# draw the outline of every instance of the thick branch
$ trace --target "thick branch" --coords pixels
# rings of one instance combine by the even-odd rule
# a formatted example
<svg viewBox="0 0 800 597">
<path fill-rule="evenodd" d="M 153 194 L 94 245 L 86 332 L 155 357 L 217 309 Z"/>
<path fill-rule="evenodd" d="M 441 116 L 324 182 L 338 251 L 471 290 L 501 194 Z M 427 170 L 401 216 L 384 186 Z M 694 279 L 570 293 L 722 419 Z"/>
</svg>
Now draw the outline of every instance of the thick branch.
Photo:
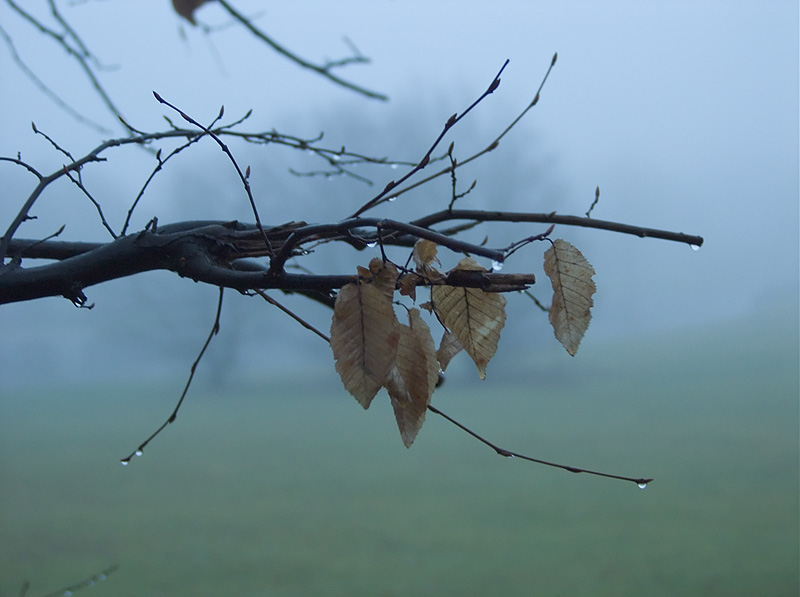
<svg viewBox="0 0 800 597">
<path fill-rule="evenodd" d="M 87 302 L 83 291 L 86 287 L 152 270 L 167 270 L 202 283 L 241 291 L 275 289 L 302 293 L 326 303 L 333 291 L 357 280 L 355 275 L 331 275 L 290 274 L 280 269 L 270 268 L 245 258 L 266 256 L 260 232 L 253 224 L 197 221 L 179 223 L 122 237 L 108 243 L 78 243 L 58 241 L 41 242 L 19 239 L 12 239 L 9 252 L 18 261 L 30 258 L 58 259 L 56 263 L 26 268 L 15 262 L 0 270 L 0 304 L 31 300 L 51 296 L 64 296 L 79 306 Z M 535 281 L 532 274 L 506 274 L 456 271 L 452 275 L 433 283 L 473 287 L 500 292 L 524 289 Z M 349 220 L 342 226 L 306 226 L 302 223 L 291 223 L 266 229 L 272 246 L 281 252 L 288 247 L 287 256 L 293 255 L 291 239 L 296 231 L 313 232 L 316 236 L 325 231 L 339 234 L 351 224 Z M 405 224 L 381 220 L 375 221 L 390 230 L 397 229 L 407 233 L 420 233 L 421 237 L 440 235 Z M 469 249 L 472 245 L 444 237 L 445 242 L 462 244 Z M 360 227 L 369 223 L 362 219 L 358 221 Z M 482 248 L 484 252 L 498 251 Z"/>
</svg>

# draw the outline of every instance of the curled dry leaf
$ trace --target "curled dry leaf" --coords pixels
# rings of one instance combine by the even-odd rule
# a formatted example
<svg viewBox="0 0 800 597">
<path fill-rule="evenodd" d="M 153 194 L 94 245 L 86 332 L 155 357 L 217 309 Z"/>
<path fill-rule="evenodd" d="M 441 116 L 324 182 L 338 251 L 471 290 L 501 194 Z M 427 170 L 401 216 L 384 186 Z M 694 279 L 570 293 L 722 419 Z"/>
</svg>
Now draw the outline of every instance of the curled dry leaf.
<svg viewBox="0 0 800 597">
<path fill-rule="evenodd" d="M 419 239 L 415 244 L 412 254 L 412 258 L 419 273 L 424 273 L 435 263 L 441 264 L 437 257 L 437 245 L 432 241 L 425 239 Z"/>
<path fill-rule="evenodd" d="M 409 296 L 412 300 L 416 302 L 416 287 L 425 283 L 425 279 L 419 275 L 414 273 L 407 273 L 401 279 L 399 285 L 399 291 L 402 296 Z"/>
<path fill-rule="evenodd" d="M 346 389 L 366 410 L 377 392 L 383 385 L 394 363 L 400 334 L 399 327 L 390 299 L 373 283 L 347 284 L 340 290 L 335 303 L 330 337 L 336 368 Z"/>
<path fill-rule="evenodd" d="M 374 258 L 370 261 L 369 268 L 373 276 L 373 283 L 387 298 L 390 302 L 393 300 L 398 274 L 397 268 L 390 262 L 384 262 L 379 258 Z"/>
<path fill-rule="evenodd" d="M 506 299 L 502 294 L 485 292 L 480 289 L 440 285 L 432 287 L 431 293 L 433 306 L 439 320 L 456 336 L 476 365 L 481 379 L 485 379 L 485 368 L 496 352 L 501 330 L 504 326 L 506 317 L 505 310 Z M 487 271 L 470 257 L 466 257 L 460 261 L 455 270 L 472 270 Z"/>
<path fill-rule="evenodd" d="M 395 363 L 387 378 L 386 384 L 403 442 L 408 448 L 412 444 L 424 421 L 426 410 L 438 379 L 438 367 L 434 344 L 429 328 L 421 318 L 419 310 L 412 308 L 409 312 L 409 325 L 399 325 L 400 334 Z"/>
<path fill-rule="evenodd" d="M 597 291 L 592 277 L 595 271 L 578 249 L 565 240 L 557 239 L 544 255 L 544 269 L 551 281 L 554 293 L 549 313 L 549 318 L 557 339 L 563 345 L 570 355 L 574 356 L 591 319 L 590 309 L 593 305 L 592 295 Z"/>
</svg>

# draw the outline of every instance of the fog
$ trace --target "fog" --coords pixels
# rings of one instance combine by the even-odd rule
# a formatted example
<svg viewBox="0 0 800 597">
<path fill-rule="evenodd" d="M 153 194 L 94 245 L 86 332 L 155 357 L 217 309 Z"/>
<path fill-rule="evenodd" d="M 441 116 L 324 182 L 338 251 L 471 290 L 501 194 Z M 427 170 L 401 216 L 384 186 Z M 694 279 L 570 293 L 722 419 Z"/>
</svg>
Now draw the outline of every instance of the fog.
<svg viewBox="0 0 800 597">
<path fill-rule="evenodd" d="M 644 494 L 631 485 L 496 458 L 489 449 L 432 415 L 411 451 L 402 449 L 386 399 L 364 412 L 340 387 L 327 344 L 264 301 L 226 290 L 219 332 L 207 351 L 180 419 L 131 467 L 117 462 L 168 415 L 214 322 L 218 291 L 165 272 L 151 272 L 85 289 L 92 310 L 57 297 L 0 306 L 0 518 L 0 593 L 15 593 L 27 577 L 38 594 L 119 561 L 121 569 L 112 594 L 293 594 L 525 594 L 536 584 L 542 594 L 780 594 L 797 586 L 799 186 L 798 13 L 797 2 L 283 2 L 237 1 L 237 7 L 288 49 L 315 63 L 346 57 L 354 46 L 372 62 L 342 67 L 338 75 L 390 97 L 387 103 L 362 97 L 288 61 L 231 22 L 213 1 L 196 12 L 210 32 L 179 19 L 169 2 L 58 2 L 65 17 L 99 60 L 98 79 L 128 123 L 145 132 L 163 131 L 180 117 L 153 99 L 153 90 L 202 123 L 212 122 L 223 105 L 228 123 L 253 110 L 240 130 L 281 132 L 367 155 L 412 162 L 421 158 L 451 114 L 461 112 L 482 94 L 507 59 L 500 86 L 443 139 L 461 161 L 488 145 L 530 102 L 555 53 L 559 56 L 538 103 L 493 151 L 458 171 L 462 208 L 584 215 L 602 189 L 591 217 L 703 236 L 703 247 L 558 225 L 553 236 L 575 243 L 596 269 L 593 320 L 574 359 L 557 343 L 545 315 L 524 295 L 509 296 L 509 320 L 483 386 L 466 358 L 455 360 L 436 399 L 508 446 L 613 472 L 642 471 L 658 479 Z M 0 156 L 17 157 L 48 175 L 73 158 L 125 132 L 72 57 L 3 2 L 0 7 Z M 292 175 L 326 167 L 308 152 L 230 142 L 238 163 L 250 167 L 253 193 L 264 222 L 333 222 L 346 217 L 405 169 L 363 165 L 354 170 L 366 179 Z M 176 156 L 150 183 L 135 212 L 131 229 L 192 219 L 254 220 L 247 196 L 229 160 L 209 138 Z M 80 173 L 116 231 L 156 163 L 153 153 L 131 146 L 110 150 Z M 15 236 L 38 240 L 66 225 L 61 240 L 110 240 L 93 205 L 75 185 L 64 179 L 46 189 Z M 442 178 L 380 207 L 374 214 L 403 221 L 445 208 L 451 196 L 450 181 Z M 22 167 L 0 161 L 0 226 L 5 230 L 37 183 Z M 327 245 L 302 261 L 315 272 L 352 273 L 379 252 Z M 533 295 L 546 304 L 552 291 L 541 267 L 543 247 L 535 243 L 512 255 L 502 271 L 535 273 Z M 466 232 L 465 239 L 498 247 L 544 230 L 544 226 L 491 224 Z M 330 326 L 330 310 L 305 298 L 272 294 L 322 331 Z M 46 1 L 23 5 L 56 28 Z M 104 130 L 77 120 L 58 104 L 63 101 Z M 442 250 L 445 268 L 460 257 Z"/>
<path fill-rule="evenodd" d="M 560 57 L 536 107 L 493 153 L 458 174 L 463 188 L 476 178 L 477 189 L 461 201 L 462 207 L 584 214 L 599 186 L 602 192 L 593 217 L 702 235 L 707 240 L 700 251 L 664 241 L 561 227 L 555 232 L 577 245 L 595 266 L 599 291 L 587 343 L 732 319 L 767 308 L 775 298 L 798 301 L 798 107 L 797 7 L 795 2 L 747 3 L 492 3 L 313 3 L 314 19 L 299 20 L 291 5 L 241 4 L 287 48 L 318 61 L 349 55 L 344 35 L 373 62 L 341 69 L 340 74 L 390 97 L 389 103 L 366 99 L 293 65 L 226 21 L 214 3 L 197 12 L 202 23 L 230 25 L 208 35 L 179 20 L 166 2 L 146 6 L 108 2 L 87 2 L 63 9 L 85 42 L 101 61 L 100 80 L 127 120 L 140 130 L 163 130 L 168 112 L 153 99 L 152 89 L 201 121 L 210 121 L 223 104 L 230 120 L 254 110 L 244 128 L 312 137 L 323 131 L 328 145 L 403 160 L 419 159 L 451 113 L 461 111 L 481 93 L 507 58 L 500 88 L 449 135 L 462 159 L 488 144 L 529 102 L 555 51 Z M 166 375 L 189 363 L 212 323 L 216 292 L 164 274 L 150 274 L 87 290 L 94 310 L 79 310 L 60 298 L 3 307 L 0 322 L 7 341 L 0 349 L 0 372 L 5 383 L 22 383 L 45 354 L 48 380 L 125 375 L 132 370 Z M 29 127 L 32 122 L 77 157 L 110 136 L 124 134 L 73 60 L 4 5 L 1 22 L 22 61 L 62 100 L 114 133 L 99 133 L 71 118 L 39 90 L 5 51 L 0 54 L 2 155 L 20 155 L 45 173 L 59 167 L 65 158 Z M 349 214 L 397 172 L 363 167 L 375 188 L 347 178 L 321 179 L 293 177 L 287 168 L 310 172 L 323 166 L 307 156 L 277 149 L 233 146 L 237 159 L 251 166 L 254 193 L 266 221 L 333 221 Z M 161 223 L 195 218 L 252 219 L 247 199 L 228 161 L 210 141 L 172 162 L 148 189 L 133 225 L 140 227 L 156 215 Z M 243 297 L 229 297 L 218 352 L 237 376 L 259 361 L 326 356 L 327 347 L 308 353 L 305 331 L 265 305 Z M 47 190 L 18 236 L 40 238 L 67 224 L 62 239 L 99 240 L 108 238 L 88 200 L 68 182 Z M 83 178 L 117 227 L 152 167 L 152 156 L 141 150 L 109 152 L 109 162 L 88 165 Z M 449 197 L 448 181 L 402 197 L 379 212 L 390 218 L 410 217 L 442 208 Z M 32 176 L 5 163 L 1 219 L 8 222 L 33 186 Z M 550 338 L 542 318 L 518 300 L 524 334 Z M 367 256 L 321 256 L 320 266 L 347 272 Z M 507 271 L 541 271 L 536 250 L 510 260 Z M 498 240 L 523 235 L 517 227 L 481 230 Z M 324 311 L 289 300 L 324 321 Z M 272 335 L 293 339 L 276 349 Z M 547 290 L 541 282 L 535 290 L 546 301 Z"/>
</svg>

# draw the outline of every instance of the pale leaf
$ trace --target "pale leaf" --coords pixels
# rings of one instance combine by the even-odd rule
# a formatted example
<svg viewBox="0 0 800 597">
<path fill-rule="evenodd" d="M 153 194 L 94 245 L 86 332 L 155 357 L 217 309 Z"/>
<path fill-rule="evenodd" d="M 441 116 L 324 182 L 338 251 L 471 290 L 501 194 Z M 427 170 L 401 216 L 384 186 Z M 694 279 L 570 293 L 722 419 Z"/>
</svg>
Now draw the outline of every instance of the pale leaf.
<svg viewBox="0 0 800 597">
<path fill-rule="evenodd" d="M 415 244 L 412 254 L 412 258 L 419 273 L 427 273 L 427 269 L 431 267 L 434 262 L 441 264 L 437 257 L 437 244 L 427 239 L 419 239 Z"/>
<path fill-rule="evenodd" d="M 435 345 L 430 329 L 422 318 L 418 309 L 413 308 L 409 310 L 409 325 L 414 333 L 419 338 L 421 350 L 426 355 L 426 365 L 428 377 L 428 385 L 431 395 L 435 388 L 439 378 L 439 367 Z"/>
<path fill-rule="evenodd" d="M 331 328 L 331 342 L 336 368 L 346 389 L 366 409 L 377 392 L 383 385 L 395 359 L 399 337 L 398 324 L 391 302 L 381 290 L 373 284 L 347 284 L 340 289 L 336 300 Z"/>
<path fill-rule="evenodd" d="M 485 379 L 485 368 L 496 352 L 501 330 L 504 326 L 506 317 L 505 310 L 506 299 L 502 294 L 485 292 L 480 289 L 443 285 L 432 286 L 432 301 L 436 314 L 445 327 L 456 336 L 476 365 L 481 379 Z M 455 269 L 487 271 L 469 256 L 460 261 Z"/>
<path fill-rule="evenodd" d="M 400 335 L 395 364 L 387 377 L 386 384 L 403 442 L 408 447 L 412 444 L 424 421 L 426 411 L 438 377 L 438 371 L 433 342 L 428 327 L 419 316 L 419 310 L 413 309 L 409 314 L 409 326 L 400 325 Z"/>
<path fill-rule="evenodd" d="M 549 313 L 549 318 L 557 338 L 569 353 L 574 356 L 591 319 L 590 309 L 593 305 L 592 295 L 597 291 L 592 277 L 595 271 L 578 249 L 566 241 L 557 239 L 544 255 L 544 269 L 551 281 L 554 293 Z"/>
</svg>

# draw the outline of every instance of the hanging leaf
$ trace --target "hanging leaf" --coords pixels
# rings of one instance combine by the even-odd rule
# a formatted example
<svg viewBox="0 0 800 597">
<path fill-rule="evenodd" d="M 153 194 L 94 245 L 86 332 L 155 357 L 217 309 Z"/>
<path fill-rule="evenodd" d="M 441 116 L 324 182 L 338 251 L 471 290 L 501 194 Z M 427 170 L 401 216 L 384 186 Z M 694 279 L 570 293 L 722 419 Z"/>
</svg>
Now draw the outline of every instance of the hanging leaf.
<svg viewBox="0 0 800 597">
<path fill-rule="evenodd" d="M 435 311 L 442 324 L 456 336 L 476 365 L 481 379 L 485 379 L 485 369 L 490 359 L 494 356 L 506 316 L 505 310 L 506 299 L 502 294 L 485 292 L 480 289 L 442 285 L 432 286 L 432 300 Z M 455 270 L 487 271 L 469 256 L 460 261 Z"/>
<path fill-rule="evenodd" d="M 399 326 L 391 302 L 374 283 L 347 284 L 340 289 L 335 303 L 330 335 L 336 370 L 339 374 L 346 389 L 366 410 L 377 392 L 382 387 L 395 360 L 399 338 Z"/>
<path fill-rule="evenodd" d="M 551 281 L 554 293 L 549 313 L 550 322 L 558 339 L 570 355 L 574 356 L 589 324 L 591 317 L 590 309 L 593 305 L 592 295 L 597 291 L 592 277 L 595 273 L 594 269 L 577 248 L 568 242 L 558 238 L 544 256 L 544 269 Z"/>
<path fill-rule="evenodd" d="M 410 447 L 423 423 L 429 402 L 438 380 L 438 367 L 434 345 L 429 328 L 421 318 L 419 310 L 413 308 L 409 313 L 409 325 L 400 325 L 400 334 L 395 363 L 388 376 L 386 384 L 402 439 L 406 447 Z"/>
</svg>

